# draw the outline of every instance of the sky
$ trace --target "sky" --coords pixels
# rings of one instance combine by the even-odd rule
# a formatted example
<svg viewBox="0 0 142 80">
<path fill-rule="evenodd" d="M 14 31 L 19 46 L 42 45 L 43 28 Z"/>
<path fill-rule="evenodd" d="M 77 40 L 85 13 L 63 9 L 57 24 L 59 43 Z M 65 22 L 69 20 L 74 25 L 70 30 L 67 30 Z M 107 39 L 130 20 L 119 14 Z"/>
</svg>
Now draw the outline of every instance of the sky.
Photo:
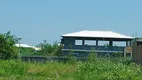
<svg viewBox="0 0 142 80">
<path fill-rule="evenodd" d="M 68 33 L 75 32 L 83 30 L 108 30 L 116 32 L 130 36 L 132 36 L 137 33 L 137 37 L 142 37 L 142 0 L 0 0 L 0 33 L 4 33 L 10 30 L 12 34 L 17 35 L 15 36 L 19 37 L 23 39 L 19 42 L 22 43 L 32 45 L 36 45 L 44 41 L 42 40 L 47 40 L 47 42 L 52 43 L 55 41 L 60 41 L 61 37 L 61 35 Z"/>
</svg>

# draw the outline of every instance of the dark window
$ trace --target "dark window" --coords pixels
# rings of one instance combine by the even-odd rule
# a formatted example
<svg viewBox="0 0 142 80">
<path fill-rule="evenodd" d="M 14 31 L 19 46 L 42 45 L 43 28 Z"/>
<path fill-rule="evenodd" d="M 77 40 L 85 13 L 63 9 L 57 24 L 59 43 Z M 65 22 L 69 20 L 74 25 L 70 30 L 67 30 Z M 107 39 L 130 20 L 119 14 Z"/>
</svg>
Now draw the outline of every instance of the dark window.
<svg viewBox="0 0 142 80">
<path fill-rule="evenodd" d="M 142 45 L 142 42 L 137 42 L 137 46 Z"/>
</svg>

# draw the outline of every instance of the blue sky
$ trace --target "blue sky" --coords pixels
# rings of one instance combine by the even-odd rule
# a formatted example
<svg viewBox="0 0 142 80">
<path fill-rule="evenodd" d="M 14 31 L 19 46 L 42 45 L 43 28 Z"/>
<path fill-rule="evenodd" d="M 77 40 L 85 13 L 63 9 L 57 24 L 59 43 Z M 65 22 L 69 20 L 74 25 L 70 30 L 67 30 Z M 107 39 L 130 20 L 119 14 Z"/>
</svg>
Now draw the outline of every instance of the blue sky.
<svg viewBox="0 0 142 80">
<path fill-rule="evenodd" d="M 8 31 L 9 30 L 18 37 L 20 37 L 23 39 L 19 42 L 27 44 L 34 45 L 35 45 L 43 41 L 43 40 L 47 40 L 50 44 L 57 40 L 60 41 L 61 35 L 67 33 L 74 32 L 82 30 L 109 30 L 131 36 L 136 32 L 137 32 L 137 36 L 142 36 L 142 0 L 0 0 L 0 33 L 3 33 Z"/>
</svg>

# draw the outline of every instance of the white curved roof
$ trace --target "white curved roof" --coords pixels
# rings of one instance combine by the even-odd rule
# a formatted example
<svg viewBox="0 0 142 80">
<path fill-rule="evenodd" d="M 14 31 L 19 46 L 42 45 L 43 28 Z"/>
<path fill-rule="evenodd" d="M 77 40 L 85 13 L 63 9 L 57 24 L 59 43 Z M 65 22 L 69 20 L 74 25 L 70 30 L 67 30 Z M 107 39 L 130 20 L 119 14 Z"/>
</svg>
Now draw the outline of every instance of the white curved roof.
<svg viewBox="0 0 142 80">
<path fill-rule="evenodd" d="M 23 47 L 32 48 L 34 46 L 30 46 L 26 44 L 15 44 L 16 47 Z"/>
<path fill-rule="evenodd" d="M 36 50 L 40 50 L 42 49 L 34 46 L 30 46 L 26 44 L 15 44 L 16 47 L 23 47 L 28 48 L 32 48 Z"/>
<path fill-rule="evenodd" d="M 101 38 L 121 38 L 128 39 L 132 39 L 133 37 L 120 34 L 121 33 L 117 33 L 110 31 L 93 31 L 83 30 L 85 31 L 81 31 L 67 34 L 62 35 L 62 37 L 88 37 Z"/>
</svg>

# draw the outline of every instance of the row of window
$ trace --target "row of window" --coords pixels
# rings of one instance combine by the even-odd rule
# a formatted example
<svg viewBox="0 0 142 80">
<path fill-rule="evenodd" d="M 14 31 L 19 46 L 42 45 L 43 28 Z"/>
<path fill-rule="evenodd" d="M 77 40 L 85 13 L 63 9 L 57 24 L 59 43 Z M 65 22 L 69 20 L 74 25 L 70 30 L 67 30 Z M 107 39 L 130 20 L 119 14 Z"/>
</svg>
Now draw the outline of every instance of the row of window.
<svg viewBox="0 0 142 80">
<path fill-rule="evenodd" d="M 96 43 L 96 40 L 84 40 L 84 45 L 94 45 L 95 47 Z M 121 41 L 113 41 L 113 46 L 126 46 L 126 42 L 121 42 L 123 41 L 119 42 Z M 98 45 L 101 46 L 105 46 L 109 45 L 109 41 L 98 41 Z M 75 45 L 83 45 L 83 40 L 75 40 Z"/>
</svg>

